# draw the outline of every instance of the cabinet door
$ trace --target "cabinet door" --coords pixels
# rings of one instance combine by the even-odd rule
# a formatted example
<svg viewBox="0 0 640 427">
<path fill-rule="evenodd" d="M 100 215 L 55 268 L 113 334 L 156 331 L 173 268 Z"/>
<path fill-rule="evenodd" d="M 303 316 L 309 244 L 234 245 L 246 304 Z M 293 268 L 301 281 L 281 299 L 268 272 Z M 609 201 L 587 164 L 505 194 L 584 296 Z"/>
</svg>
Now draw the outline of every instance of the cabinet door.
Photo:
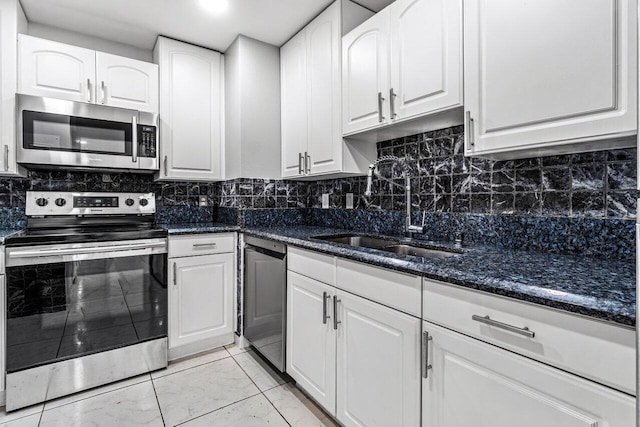
<svg viewBox="0 0 640 427">
<path fill-rule="evenodd" d="M 388 42 L 389 36 L 389 9 L 384 9 L 344 36 L 342 41 L 343 125 L 343 133 L 348 134 L 370 128 L 388 122 L 389 112 L 388 94 L 389 88 Z"/>
<path fill-rule="evenodd" d="M 446 109 L 462 104 L 462 0 L 398 0 L 389 7 L 391 36 L 390 48 L 391 60 L 391 90 L 395 96 L 388 94 L 393 107 L 390 119 L 401 119 Z"/>
<path fill-rule="evenodd" d="M 424 321 L 424 330 L 432 340 L 425 341 L 430 368 L 422 386 L 423 406 L 422 426 L 427 427 L 435 426 L 446 427 L 528 427 L 551 426 L 574 427 L 627 427 L 635 425 L 635 400 L 630 396 L 485 343 L 428 323 Z"/>
<path fill-rule="evenodd" d="M 337 332 L 337 419 L 346 426 L 417 426 L 420 422 L 420 338 L 421 320 L 386 307 L 338 290 L 338 319 L 340 323 Z"/>
<path fill-rule="evenodd" d="M 96 83 L 98 87 L 98 94 L 97 103 L 118 107 L 156 113 L 158 109 L 158 65 L 96 51 Z"/>
<path fill-rule="evenodd" d="M 341 27 L 340 10 L 341 2 L 335 2 L 306 27 L 307 37 L 308 113 L 308 162 L 309 174 L 319 174 L 338 171 L 342 170 L 341 90 Z"/>
<path fill-rule="evenodd" d="M 335 416 L 336 394 L 336 338 L 333 329 L 331 305 L 331 297 L 336 294 L 334 288 L 304 276 L 289 271 L 287 277 L 287 325 L 286 360 L 287 372 L 302 388 L 331 414 Z M 326 313 L 327 317 L 322 317 Z"/>
<path fill-rule="evenodd" d="M 215 180 L 224 179 L 223 164 L 222 113 L 223 81 L 223 62 L 222 55 L 215 51 L 160 37 L 155 52 L 160 72 L 160 110 L 161 128 L 160 137 L 162 164 L 160 174 L 160 179 Z"/>
<path fill-rule="evenodd" d="M 74 101 L 95 103 L 95 51 L 65 44 L 20 34 L 19 39 L 19 65 L 18 92 L 36 96 L 41 96 Z"/>
<path fill-rule="evenodd" d="M 465 107 L 470 114 L 465 132 L 467 138 L 466 151 L 467 155 L 542 148 L 578 140 L 602 138 L 620 133 L 635 133 L 637 126 L 637 2 L 629 0 L 594 0 L 586 8 L 581 0 L 556 1 L 552 0 L 465 0 L 464 17 L 464 67 Z M 591 145 L 590 149 L 599 149 L 597 145 Z"/>
<path fill-rule="evenodd" d="M 170 259 L 171 288 L 169 294 L 169 349 L 233 333 L 233 295 L 235 279 L 234 254 L 229 254 L 210 255 Z"/>
<path fill-rule="evenodd" d="M 307 82 L 306 59 L 306 30 L 303 30 L 281 48 L 281 90 L 282 96 L 281 119 L 282 147 L 282 177 L 289 177 L 301 176 L 305 174 L 305 163 L 304 154 L 307 150 L 308 129 L 307 124 Z"/>
</svg>

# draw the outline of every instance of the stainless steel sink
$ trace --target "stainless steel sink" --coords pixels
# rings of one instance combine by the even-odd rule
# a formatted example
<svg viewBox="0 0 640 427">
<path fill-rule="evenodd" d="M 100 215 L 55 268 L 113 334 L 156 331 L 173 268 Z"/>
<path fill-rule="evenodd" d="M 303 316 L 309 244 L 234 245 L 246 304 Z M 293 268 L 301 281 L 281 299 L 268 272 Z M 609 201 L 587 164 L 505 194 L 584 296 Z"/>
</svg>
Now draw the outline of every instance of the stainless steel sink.
<svg viewBox="0 0 640 427">
<path fill-rule="evenodd" d="M 442 250 L 426 248 L 403 244 L 399 244 L 381 248 L 381 250 L 391 252 L 396 254 L 413 256 L 427 258 L 445 258 L 460 255 L 460 253 L 446 251 Z"/>
<path fill-rule="evenodd" d="M 397 244 L 397 240 L 386 238 L 380 238 L 356 235 L 343 234 L 341 235 L 313 236 L 316 239 L 345 244 L 352 246 L 377 249 L 392 245 Z"/>
<path fill-rule="evenodd" d="M 312 236 L 316 239 L 358 247 L 376 249 L 402 255 L 404 255 L 427 258 L 445 258 L 460 255 L 460 253 L 451 251 L 399 243 L 398 239 L 373 237 L 348 234 L 340 234 L 338 235 Z"/>
</svg>

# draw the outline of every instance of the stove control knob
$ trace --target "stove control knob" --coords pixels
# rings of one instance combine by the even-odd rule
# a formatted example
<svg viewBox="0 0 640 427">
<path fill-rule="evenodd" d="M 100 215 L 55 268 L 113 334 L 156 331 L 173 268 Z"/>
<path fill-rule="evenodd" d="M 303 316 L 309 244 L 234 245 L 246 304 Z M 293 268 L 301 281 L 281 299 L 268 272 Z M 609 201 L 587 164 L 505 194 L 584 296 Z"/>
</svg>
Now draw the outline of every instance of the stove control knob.
<svg viewBox="0 0 640 427">
<path fill-rule="evenodd" d="M 131 206 L 135 203 L 133 199 L 132 198 L 128 198 L 125 200 L 125 204 L 130 207 Z"/>
<path fill-rule="evenodd" d="M 148 205 L 149 201 L 147 199 L 143 198 L 139 201 L 140 206 L 144 206 L 143 207 Z"/>
<path fill-rule="evenodd" d="M 48 204 L 48 200 L 45 198 L 40 197 L 42 198 L 36 198 L 36 205 L 40 207 L 44 207 Z"/>
<path fill-rule="evenodd" d="M 65 206 L 66 204 L 66 200 L 63 198 L 57 198 L 55 201 L 56 206 L 61 207 Z"/>
</svg>

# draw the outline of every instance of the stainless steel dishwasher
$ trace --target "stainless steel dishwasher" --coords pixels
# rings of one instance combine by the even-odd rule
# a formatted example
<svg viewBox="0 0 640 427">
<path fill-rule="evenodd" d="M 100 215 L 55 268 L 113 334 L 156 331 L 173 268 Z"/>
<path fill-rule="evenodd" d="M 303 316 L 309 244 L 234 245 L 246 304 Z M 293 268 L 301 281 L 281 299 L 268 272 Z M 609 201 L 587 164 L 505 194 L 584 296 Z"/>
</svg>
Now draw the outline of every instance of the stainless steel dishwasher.
<svg viewBox="0 0 640 427">
<path fill-rule="evenodd" d="M 245 268 L 245 279 L 243 304 L 244 328 L 244 336 L 253 346 L 260 353 L 282 372 L 285 372 L 286 313 L 286 245 L 276 242 L 247 236 L 245 240 L 246 246 L 244 250 Z"/>
</svg>

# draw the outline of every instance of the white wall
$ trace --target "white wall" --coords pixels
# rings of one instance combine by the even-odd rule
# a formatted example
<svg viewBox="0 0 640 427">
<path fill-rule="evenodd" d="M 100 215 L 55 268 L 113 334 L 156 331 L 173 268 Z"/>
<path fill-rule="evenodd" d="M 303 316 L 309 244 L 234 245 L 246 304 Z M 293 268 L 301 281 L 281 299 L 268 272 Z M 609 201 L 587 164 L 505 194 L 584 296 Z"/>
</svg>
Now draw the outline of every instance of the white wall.
<svg viewBox="0 0 640 427">
<path fill-rule="evenodd" d="M 226 178 L 231 179 L 239 177 L 280 179 L 281 175 L 280 94 L 280 67 L 279 48 L 275 46 L 241 35 L 236 39 L 225 53 L 225 67 L 227 98 L 226 103 Z"/>
<path fill-rule="evenodd" d="M 42 24 L 30 22 L 28 26 L 28 34 L 33 36 L 47 39 L 95 50 L 131 58 L 149 62 L 153 62 L 152 50 L 147 50 L 124 44 L 103 39 L 79 33 Z"/>
</svg>

